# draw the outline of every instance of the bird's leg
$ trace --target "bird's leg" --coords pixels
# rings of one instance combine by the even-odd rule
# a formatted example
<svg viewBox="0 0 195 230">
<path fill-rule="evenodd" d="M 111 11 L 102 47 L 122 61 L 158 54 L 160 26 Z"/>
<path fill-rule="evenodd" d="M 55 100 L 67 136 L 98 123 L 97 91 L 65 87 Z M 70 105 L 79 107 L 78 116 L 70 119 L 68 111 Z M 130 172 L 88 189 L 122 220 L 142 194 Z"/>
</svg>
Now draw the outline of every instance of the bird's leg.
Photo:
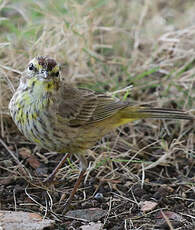
<svg viewBox="0 0 195 230">
<path fill-rule="evenodd" d="M 70 157 L 70 153 L 67 153 L 61 160 L 56 167 L 52 172 L 44 181 L 44 183 L 51 184 L 55 176 L 59 169 L 60 169 L 67 159 L 68 158 Z"/>
<path fill-rule="evenodd" d="M 80 172 L 79 176 L 69 197 L 65 204 L 65 209 L 63 210 L 63 214 L 65 214 L 67 212 L 72 201 L 74 196 L 80 185 L 80 184 L 82 181 L 84 177 L 84 175 L 86 171 L 88 165 L 86 160 L 84 156 L 82 155 L 76 155 L 77 157 L 80 161 Z"/>
</svg>

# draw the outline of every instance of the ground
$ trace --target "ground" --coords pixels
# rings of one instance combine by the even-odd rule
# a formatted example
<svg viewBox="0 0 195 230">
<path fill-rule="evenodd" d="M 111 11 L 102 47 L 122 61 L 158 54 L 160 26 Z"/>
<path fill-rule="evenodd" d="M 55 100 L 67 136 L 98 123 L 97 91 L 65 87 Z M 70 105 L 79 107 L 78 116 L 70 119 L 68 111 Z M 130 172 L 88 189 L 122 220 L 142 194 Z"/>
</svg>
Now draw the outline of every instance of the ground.
<svg viewBox="0 0 195 230">
<path fill-rule="evenodd" d="M 194 190 L 195 180 L 195 169 L 194 164 L 195 148 L 194 125 L 193 121 L 157 120 L 139 120 L 121 127 L 107 135 L 90 150 L 86 154 L 89 164 L 85 179 L 76 195 L 66 216 L 62 214 L 65 202 L 79 174 L 79 163 L 73 155 L 56 175 L 55 182 L 51 186 L 47 186 L 42 182 L 55 167 L 63 155 L 41 149 L 26 140 L 11 120 L 8 109 L 8 103 L 19 82 L 20 74 L 24 69 L 31 58 L 37 55 L 48 55 L 57 59 L 60 64 L 63 78 L 78 86 L 86 87 L 101 92 L 114 92 L 115 96 L 136 104 L 147 104 L 151 106 L 186 110 L 194 117 L 195 87 L 194 83 L 195 75 L 195 46 L 194 41 L 195 37 L 194 16 L 195 5 L 194 1 L 146 1 L 114 1 L 99 0 L 87 1 L 66 1 L 59 0 L 38 2 L 30 1 L 0 1 L 0 48 L 1 63 L 0 67 L 0 210 L 32 212 L 40 215 L 41 217 L 55 221 L 51 229 L 147 229 L 185 229 L 189 230 L 195 228 L 195 194 Z"/>
</svg>

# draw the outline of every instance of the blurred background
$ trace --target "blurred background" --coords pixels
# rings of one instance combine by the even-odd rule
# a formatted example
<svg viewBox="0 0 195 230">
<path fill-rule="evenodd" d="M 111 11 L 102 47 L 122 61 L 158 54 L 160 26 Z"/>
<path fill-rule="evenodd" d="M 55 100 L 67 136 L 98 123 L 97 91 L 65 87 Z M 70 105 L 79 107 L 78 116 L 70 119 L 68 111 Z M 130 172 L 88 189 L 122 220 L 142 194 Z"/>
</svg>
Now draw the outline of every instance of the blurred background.
<svg viewBox="0 0 195 230">
<path fill-rule="evenodd" d="M 7 149 L 13 150 L 21 161 L 20 148 L 34 152 L 40 162 L 44 163 L 49 169 L 55 165 L 56 156 L 41 150 L 37 152 L 34 145 L 27 142 L 14 125 L 9 116 L 8 105 L 10 99 L 19 82 L 20 74 L 34 56 L 40 55 L 54 57 L 61 65 L 63 79 L 72 82 L 78 86 L 85 87 L 101 92 L 111 92 L 118 91 L 117 97 L 139 104 L 149 104 L 158 107 L 172 108 L 186 110 L 194 114 L 195 100 L 195 1 L 174 0 L 170 1 L 162 0 L 155 1 L 147 0 L 45 0 L 39 1 L 27 0 L 0 0 L 0 7 L 0 153 L 1 175 L 7 177 L 12 176 L 12 171 L 15 164 Z M 193 126 L 191 122 L 147 120 L 124 126 L 102 139 L 90 152 L 88 158 L 92 162 L 89 172 L 88 179 L 95 187 L 87 193 L 87 197 L 100 188 L 103 194 L 113 192 L 125 195 L 131 199 L 130 189 L 134 189 L 135 184 L 142 195 L 136 197 L 137 201 L 143 200 L 150 190 L 151 197 L 158 191 L 157 187 L 149 184 L 147 188 L 143 187 L 148 182 L 156 182 L 159 172 L 161 176 L 159 180 L 161 184 L 176 183 L 171 193 L 181 198 L 179 206 L 174 206 L 176 201 L 172 197 L 170 202 L 162 202 L 160 207 L 169 209 L 173 211 L 181 210 L 185 213 L 192 215 L 194 207 L 191 203 L 194 199 L 193 190 L 195 145 Z M 73 157 L 74 164 L 61 171 L 60 179 L 65 178 L 70 181 L 66 184 L 70 189 L 78 173 L 77 163 Z M 114 229 L 112 225 L 116 222 L 117 229 L 124 229 L 124 218 L 127 218 L 127 226 L 131 227 L 132 222 L 121 213 L 130 209 L 131 204 L 125 210 L 121 208 L 116 211 L 121 214 L 117 222 L 114 218 L 106 220 L 105 226 L 109 229 Z M 146 222 L 134 222 L 135 226 L 139 227 L 146 223 L 153 224 L 154 219 L 152 215 Z M 181 188 L 177 178 L 185 178 L 184 183 L 189 185 Z M 23 162 L 24 166 L 34 175 L 34 171 L 27 162 Z M 185 221 L 191 230 L 193 219 L 188 217 Z M 19 176 L 10 184 L 15 188 Z M 11 210 L 11 200 L 9 209 L 3 202 L 1 208 Z M 109 182 L 118 177 L 120 184 Z M 135 213 L 131 215 L 137 215 L 139 208 L 134 204 Z M 4 185 L 0 193 L 6 191 L 8 184 Z M 125 91 L 123 89 L 130 85 L 134 87 Z M 104 210 L 108 208 L 105 201 Z M 4 169 L 6 167 L 10 168 L 9 172 Z M 10 189 L 10 195 L 14 191 Z M 24 196 L 20 199 L 24 202 Z M 98 207 L 102 206 L 97 202 Z M 44 161 L 44 157 L 49 159 Z M 21 186 L 26 186 L 25 182 Z M 78 199 L 82 196 L 82 191 Z M 181 196 L 185 192 L 185 197 Z"/>
</svg>

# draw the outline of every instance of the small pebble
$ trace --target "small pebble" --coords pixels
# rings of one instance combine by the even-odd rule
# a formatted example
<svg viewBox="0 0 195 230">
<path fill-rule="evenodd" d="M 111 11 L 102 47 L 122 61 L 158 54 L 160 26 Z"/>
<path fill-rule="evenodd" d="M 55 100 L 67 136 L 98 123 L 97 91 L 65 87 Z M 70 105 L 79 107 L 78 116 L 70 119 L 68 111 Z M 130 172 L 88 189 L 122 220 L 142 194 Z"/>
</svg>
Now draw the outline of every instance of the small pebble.
<svg viewBox="0 0 195 230">
<path fill-rule="evenodd" d="M 104 199 L 104 197 L 102 193 L 96 193 L 94 197 L 97 201 L 103 201 Z"/>
</svg>

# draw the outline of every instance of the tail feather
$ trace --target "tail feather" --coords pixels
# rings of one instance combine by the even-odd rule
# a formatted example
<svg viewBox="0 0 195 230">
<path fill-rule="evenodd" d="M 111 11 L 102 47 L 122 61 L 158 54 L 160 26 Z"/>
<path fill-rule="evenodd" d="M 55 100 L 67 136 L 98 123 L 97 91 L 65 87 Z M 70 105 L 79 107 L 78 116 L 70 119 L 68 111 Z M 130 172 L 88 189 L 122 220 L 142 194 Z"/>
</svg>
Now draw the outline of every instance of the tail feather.
<svg viewBox="0 0 195 230">
<path fill-rule="evenodd" d="M 132 107 L 126 107 L 124 110 L 126 118 L 135 118 L 139 119 L 144 118 L 148 118 L 167 119 L 179 119 L 190 120 L 194 120 L 194 117 L 193 117 L 185 112 L 180 110 L 170 109 L 157 108 L 139 107 L 136 108 L 136 106 L 132 111 Z"/>
</svg>

